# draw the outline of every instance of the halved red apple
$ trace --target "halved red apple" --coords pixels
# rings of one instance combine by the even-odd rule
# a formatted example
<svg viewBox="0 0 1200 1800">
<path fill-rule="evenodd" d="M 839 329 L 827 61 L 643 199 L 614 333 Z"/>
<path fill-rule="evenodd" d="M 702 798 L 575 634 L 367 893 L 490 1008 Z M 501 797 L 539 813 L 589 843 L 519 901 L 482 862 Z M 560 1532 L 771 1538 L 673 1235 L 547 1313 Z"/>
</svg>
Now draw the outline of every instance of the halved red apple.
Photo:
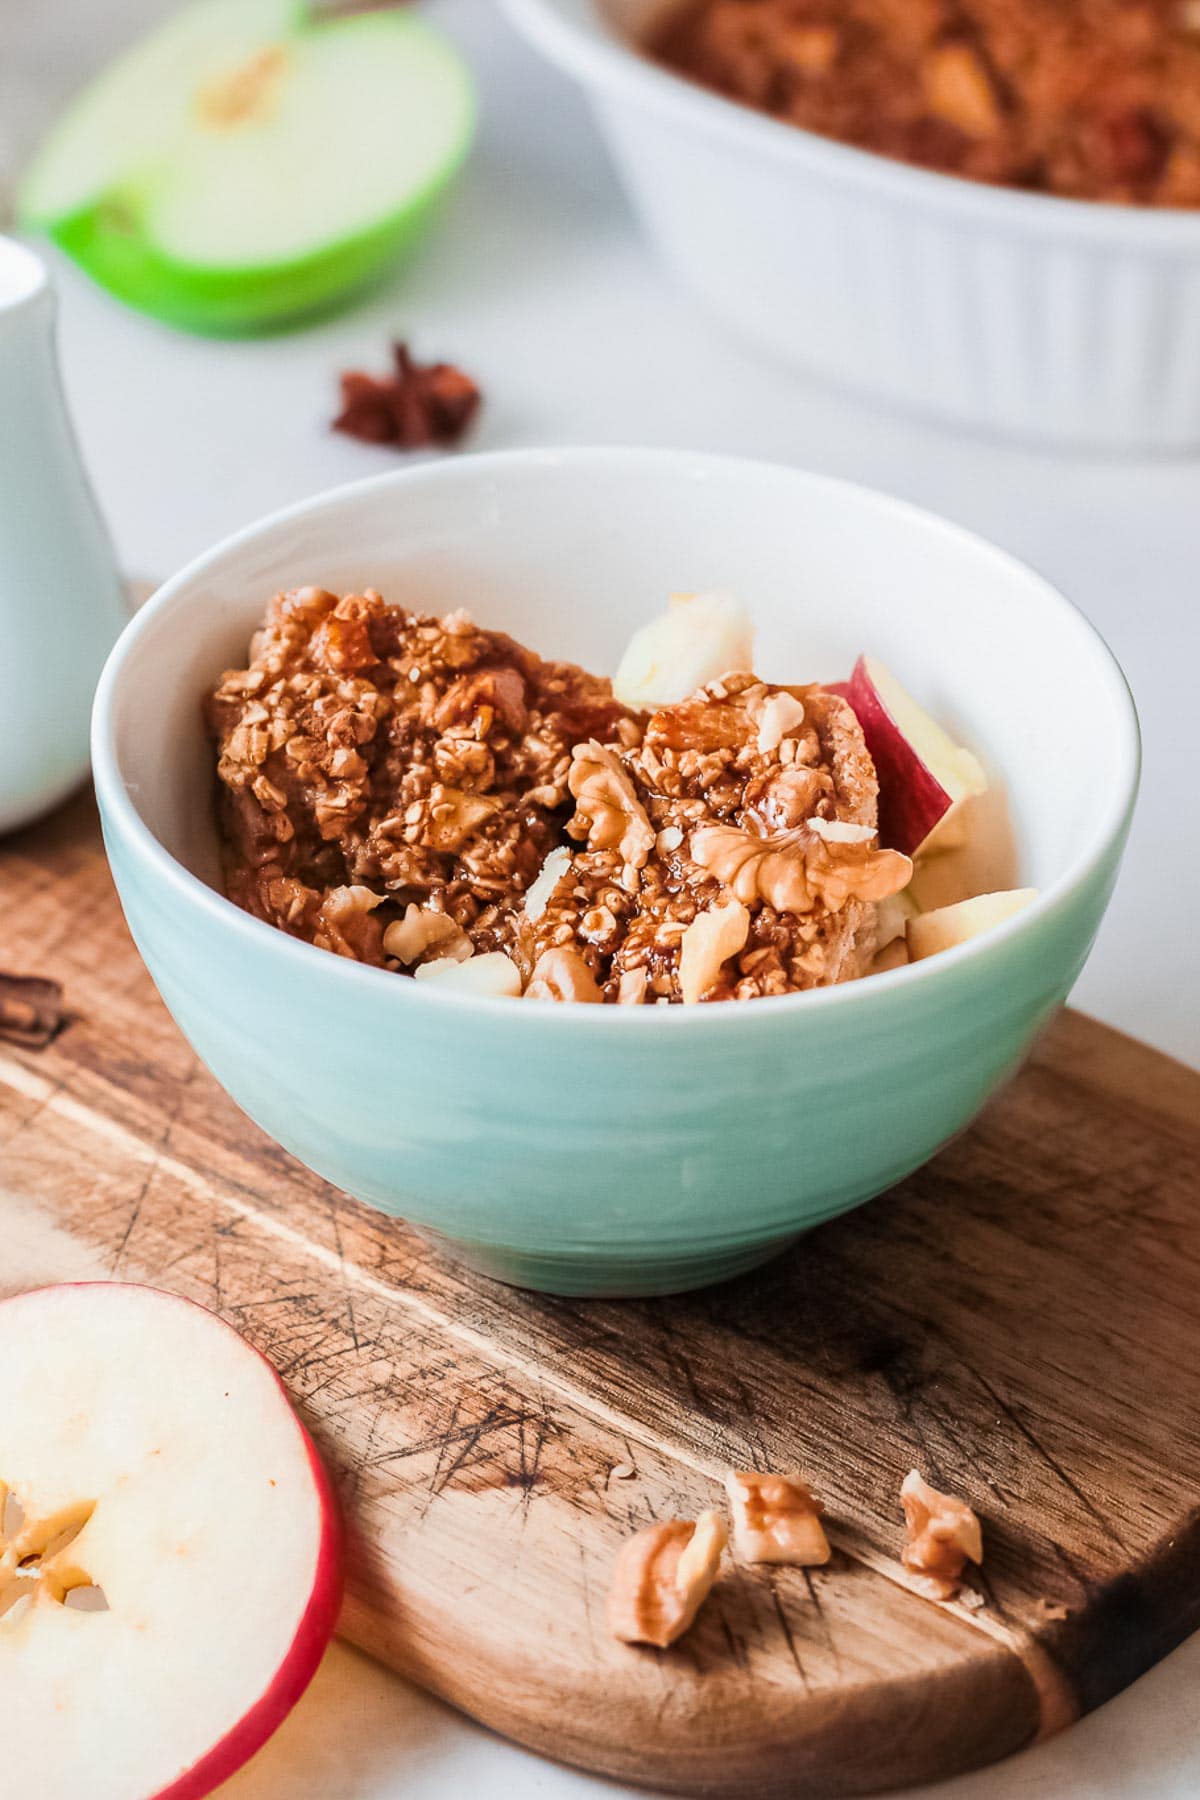
<svg viewBox="0 0 1200 1800">
<path fill-rule="evenodd" d="M 245 1762 L 283 1720 L 312 1677 L 336 1622 L 341 1590 L 340 1530 L 330 1482 L 272 1367 L 214 1314 L 154 1288 L 96 1283 L 40 1289 L 0 1302 L 0 1688 L 5 1718 L 0 1789 L 32 1800 L 198 1800 Z"/>
<path fill-rule="evenodd" d="M 963 806 L 971 797 L 986 790 L 986 776 L 975 755 L 952 740 L 881 662 L 860 655 L 848 682 L 835 687 L 849 702 L 859 719 L 878 777 L 880 843 L 910 855 L 953 847 L 962 842 Z"/>
<path fill-rule="evenodd" d="M 1002 923 L 1029 905 L 1037 896 L 1038 889 L 1024 888 L 980 895 L 909 918 L 907 926 L 907 942 L 910 960 L 917 961 L 954 947 Z"/>
</svg>

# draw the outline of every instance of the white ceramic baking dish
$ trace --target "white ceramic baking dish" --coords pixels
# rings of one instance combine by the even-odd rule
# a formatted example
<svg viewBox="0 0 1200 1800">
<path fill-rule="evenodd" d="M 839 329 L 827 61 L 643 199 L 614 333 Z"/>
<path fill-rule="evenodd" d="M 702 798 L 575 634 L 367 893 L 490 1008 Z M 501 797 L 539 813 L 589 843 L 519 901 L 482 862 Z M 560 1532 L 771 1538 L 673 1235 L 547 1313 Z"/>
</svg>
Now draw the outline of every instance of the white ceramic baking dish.
<svg viewBox="0 0 1200 1800">
<path fill-rule="evenodd" d="M 505 0 L 510 17 L 540 50 L 583 83 L 653 243 L 689 286 L 739 333 L 793 363 L 879 399 L 985 431 L 1109 451 L 1177 451 L 1200 444 L 1200 213 L 1117 207 L 1007 190 L 921 170 L 816 136 L 719 97 L 653 64 L 636 48 L 663 0 Z"/>
</svg>

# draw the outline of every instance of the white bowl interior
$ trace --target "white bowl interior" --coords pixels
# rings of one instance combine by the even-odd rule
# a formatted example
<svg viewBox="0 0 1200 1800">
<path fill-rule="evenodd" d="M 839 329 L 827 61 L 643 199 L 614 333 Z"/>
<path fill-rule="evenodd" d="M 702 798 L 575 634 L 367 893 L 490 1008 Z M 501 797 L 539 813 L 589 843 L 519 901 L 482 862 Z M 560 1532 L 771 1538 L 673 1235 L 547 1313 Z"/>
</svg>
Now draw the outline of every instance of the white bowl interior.
<svg viewBox="0 0 1200 1800">
<path fill-rule="evenodd" d="M 465 605 L 481 624 L 505 629 L 540 652 L 612 671 L 628 635 L 678 590 L 722 587 L 740 596 L 757 622 L 760 673 L 785 682 L 845 677 L 860 650 L 879 658 L 1005 782 L 1019 849 L 1019 878 L 1045 889 L 1070 874 L 1112 830 L 1126 803 L 1136 764 L 1136 725 L 1121 673 L 1087 622 L 1038 576 L 965 532 L 864 490 L 793 470 L 672 453 L 588 451 L 471 458 L 381 478 L 292 510 L 214 550 L 169 583 L 127 631 L 104 683 L 117 769 L 141 819 L 170 853 L 210 885 L 219 886 L 212 815 L 212 755 L 201 725 L 200 699 L 223 667 L 239 664 L 269 596 L 279 588 L 314 583 L 343 591 L 373 584 L 390 600 L 433 613 Z"/>
</svg>

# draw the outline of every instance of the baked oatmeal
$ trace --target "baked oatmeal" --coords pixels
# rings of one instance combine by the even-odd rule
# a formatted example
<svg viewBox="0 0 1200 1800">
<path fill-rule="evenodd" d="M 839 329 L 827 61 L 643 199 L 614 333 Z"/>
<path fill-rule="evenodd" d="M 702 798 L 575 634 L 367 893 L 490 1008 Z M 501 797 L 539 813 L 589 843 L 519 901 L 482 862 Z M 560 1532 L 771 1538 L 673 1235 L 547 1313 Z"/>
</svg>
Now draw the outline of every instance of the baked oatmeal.
<svg viewBox="0 0 1200 1800">
<path fill-rule="evenodd" d="M 641 722 L 613 699 L 610 683 L 567 664 L 544 661 L 502 634 L 481 630 L 462 611 L 437 620 L 387 604 L 373 591 L 342 597 L 312 586 L 278 595 L 251 644 L 248 667 L 226 672 L 206 704 L 207 719 L 218 748 L 219 801 L 228 895 L 253 915 L 324 948 L 372 964 L 410 968 L 430 956 L 502 950 L 510 943 L 517 904 L 560 837 L 574 746 L 637 741 Z"/>
<path fill-rule="evenodd" d="M 814 132 L 891 157 L 957 175 L 1075 198 L 1172 207 L 1200 207 L 1200 5 L 1197 0 L 700 0 L 684 2 L 659 26 L 648 47 L 659 60 L 712 89 Z"/>
<path fill-rule="evenodd" d="M 372 591 L 344 596 L 309 587 L 276 596 L 243 668 L 226 672 L 205 705 L 215 742 L 227 894 L 249 913 L 317 946 L 428 983 L 482 995 L 630 1006 L 757 999 L 841 984 L 952 947 L 1030 903 L 1034 890 L 982 894 L 964 887 L 932 912 L 918 905 L 913 860 L 970 839 L 971 806 L 987 778 L 882 665 L 861 657 L 846 684 L 772 685 L 745 669 L 716 674 L 732 653 L 752 661 L 751 622 L 728 597 L 676 595 L 667 614 L 636 633 L 613 684 L 570 664 L 549 661 L 458 611 L 440 619 L 408 612 Z M 880 813 L 890 820 L 891 842 L 880 843 Z"/>
<path fill-rule="evenodd" d="M 627 1003 L 759 998 L 842 982 L 865 973 L 876 951 L 875 903 L 906 886 L 912 872 L 908 857 L 876 846 L 877 781 L 857 719 L 847 701 L 819 687 L 773 688 L 749 674 L 729 674 L 684 703 L 654 712 L 639 743 L 621 748 L 590 742 L 575 749 L 569 783 L 577 807 L 566 831 L 580 845 L 518 947 L 536 980 L 567 955 L 586 969 L 602 999 Z"/>
</svg>

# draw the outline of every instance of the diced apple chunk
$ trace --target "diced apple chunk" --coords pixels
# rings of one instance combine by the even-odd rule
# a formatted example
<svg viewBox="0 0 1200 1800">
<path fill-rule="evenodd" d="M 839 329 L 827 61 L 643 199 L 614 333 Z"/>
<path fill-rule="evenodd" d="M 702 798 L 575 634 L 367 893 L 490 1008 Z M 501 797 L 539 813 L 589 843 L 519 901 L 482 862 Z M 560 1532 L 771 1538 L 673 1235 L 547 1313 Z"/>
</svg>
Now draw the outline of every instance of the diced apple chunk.
<svg viewBox="0 0 1200 1800">
<path fill-rule="evenodd" d="M 907 930 L 907 943 L 911 961 L 921 960 L 963 943 L 1004 922 L 1028 906 L 1037 896 L 1038 890 L 1033 887 L 980 895 L 909 919 Z"/>
<path fill-rule="evenodd" d="M 527 922 L 535 923 L 542 917 L 558 884 L 572 864 L 572 852 L 567 848 L 559 845 L 550 851 L 544 861 L 538 875 L 525 893 L 523 908 Z"/>
<path fill-rule="evenodd" d="M 907 888 L 878 902 L 876 910 L 876 938 L 878 949 L 882 951 L 895 941 L 905 937 L 908 923 L 919 911 Z"/>
<path fill-rule="evenodd" d="M 951 848 L 963 841 L 965 802 L 987 788 L 987 777 L 976 756 L 953 740 L 880 661 L 860 656 L 848 683 L 839 688 L 857 715 L 879 779 L 880 842 L 910 855 Z"/>
<path fill-rule="evenodd" d="M 870 966 L 870 974 L 885 973 L 897 968 L 905 966 L 911 961 L 905 937 L 896 937 L 878 950 Z"/>
<path fill-rule="evenodd" d="M 521 975 L 514 962 L 502 952 L 491 952 L 472 956 L 462 961 L 446 958 L 431 961 L 417 967 L 414 972 L 416 981 L 484 997 L 519 997 L 522 991 Z"/>
<path fill-rule="evenodd" d="M 736 599 L 722 592 L 672 595 L 668 610 L 634 633 L 621 659 L 612 685 L 616 698 L 629 707 L 650 709 L 677 704 L 692 695 L 697 689 L 729 672 L 750 670 L 753 665 L 753 630 L 748 613 Z"/>
</svg>

